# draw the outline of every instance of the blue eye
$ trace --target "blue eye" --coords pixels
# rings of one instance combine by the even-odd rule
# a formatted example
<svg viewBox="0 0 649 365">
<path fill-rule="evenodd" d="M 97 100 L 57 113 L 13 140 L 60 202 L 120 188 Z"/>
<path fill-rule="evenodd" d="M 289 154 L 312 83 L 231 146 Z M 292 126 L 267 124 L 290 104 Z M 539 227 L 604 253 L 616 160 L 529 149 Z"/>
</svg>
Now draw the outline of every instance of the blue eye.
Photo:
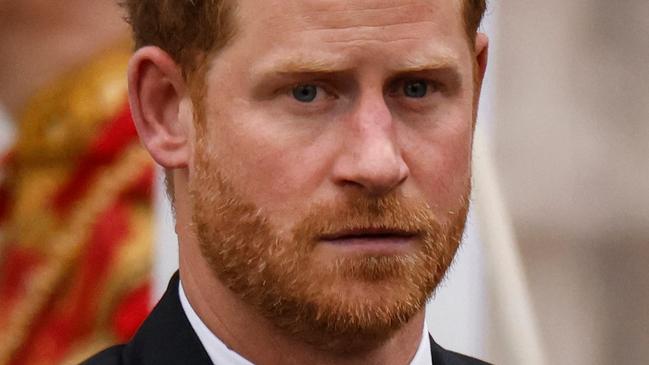
<svg viewBox="0 0 649 365">
<path fill-rule="evenodd" d="M 308 103 L 312 102 L 316 99 L 318 92 L 317 86 L 311 85 L 300 85 L 293 88 L 292 93 L 293 97 L 297 100 L 304 103 Z"/>
<path fill-rule="evenodd" d="M 404 83 L 404 87 L 403 91 L 405 96 L 413 98 L 422 98 L 427 95 L 428 88 L 428 84 L 424 81 L 419 80 L 415 81 L 408 81 Z"/>
</svg>

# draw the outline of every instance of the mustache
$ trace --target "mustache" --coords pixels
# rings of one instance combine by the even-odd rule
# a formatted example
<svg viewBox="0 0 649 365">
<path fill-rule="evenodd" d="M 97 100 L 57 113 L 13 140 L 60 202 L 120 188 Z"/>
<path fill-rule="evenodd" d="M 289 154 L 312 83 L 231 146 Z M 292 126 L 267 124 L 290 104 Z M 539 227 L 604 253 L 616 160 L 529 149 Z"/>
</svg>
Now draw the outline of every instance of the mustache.
<svg viewBox="0 0 649 365">
<path fill-rule="evenodd" d="M 293 233 L 295 237 L 309 240 L 334 238 L 344 236 L 351 236 L 360 234 L 410 236 L 420 236 L 436 230 L 440 227 L 440 223 L 430 206 L 423 201 L 407 198 L 401 194 L 395 192 L 377 198 L 361 194 L 348 195 L 342 200 L 332 203 L 320 203 L 311 207 L 303 220 L 294 228 Z"/>
</svg>

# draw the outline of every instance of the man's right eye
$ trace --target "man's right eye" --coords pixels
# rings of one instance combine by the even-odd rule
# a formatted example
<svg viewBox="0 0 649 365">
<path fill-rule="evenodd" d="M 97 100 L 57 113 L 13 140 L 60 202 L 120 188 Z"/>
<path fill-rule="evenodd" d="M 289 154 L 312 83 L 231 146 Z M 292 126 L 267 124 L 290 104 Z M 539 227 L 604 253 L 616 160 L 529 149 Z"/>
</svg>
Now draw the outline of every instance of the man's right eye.
<svg viewBox="0 0 649 365">
<path fill-rule="evenodd" d="M 428 92 L 428 82 L 421 80 L 414 80 L 412 81 L 408 81 L 404 83 L 403 90 L 404 95 L 411 98 L 422 98 L 426 96 Z"/>
<path fill-rule="evenodd" d="M 318 95 L 318 87 L 314 85 L 297 85 L 292 90 L 292 94 L 295 99 L 300 102 L 305 103 L 310 103 L 314 101 Z"/>
</svg>

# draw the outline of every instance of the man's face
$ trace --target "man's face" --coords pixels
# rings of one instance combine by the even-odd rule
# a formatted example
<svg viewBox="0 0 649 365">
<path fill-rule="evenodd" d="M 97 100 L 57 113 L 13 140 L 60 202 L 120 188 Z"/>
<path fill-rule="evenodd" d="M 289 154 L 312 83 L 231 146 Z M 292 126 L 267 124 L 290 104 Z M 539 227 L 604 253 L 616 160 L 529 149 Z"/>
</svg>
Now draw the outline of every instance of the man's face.
<svg viewBox="0 0 649 365">
<path fill-rule="evenodd" d="M 385 339 L 421 309 L 447 269 L 458 246 L 466 216 L 470 182 L 470 162 L 474 106 L 473 54 L 463 27 L 460 1 L 435 0 L 395 1 L 381 0 L 273 1 L 239 0 L 238 33 L 232 43 L 214 58 L 206 79 L 203 117 L 196 124 L 196 140 L 189 178 L 194 222 L 202 251 L 218 279 L 282 330 L 326 349 L 359 338 Z"/>
</svg>

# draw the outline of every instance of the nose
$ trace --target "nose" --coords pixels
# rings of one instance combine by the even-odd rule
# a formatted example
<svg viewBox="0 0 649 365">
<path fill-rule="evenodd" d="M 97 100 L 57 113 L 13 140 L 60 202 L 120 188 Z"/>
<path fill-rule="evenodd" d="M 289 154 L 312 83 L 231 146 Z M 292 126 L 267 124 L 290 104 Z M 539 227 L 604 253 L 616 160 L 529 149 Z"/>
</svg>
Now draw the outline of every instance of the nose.
<svg viewBox="0 0 649 365">
<path fill-rule="evenodd" d="M 338 186 L 351 187 L 362 190 L 369 195 L 379 196 L 384 195 L 394 190 L 406 180 L 409 174 L 409 169 L 403 158 L 395 137 L 396 133 L 392 115 L 382 95 L 370 100 L 362 100 L 345 121 L 342 128 L 341 149 L 333 168 L 333 175 L 335 182 Z"/>
</svg>

